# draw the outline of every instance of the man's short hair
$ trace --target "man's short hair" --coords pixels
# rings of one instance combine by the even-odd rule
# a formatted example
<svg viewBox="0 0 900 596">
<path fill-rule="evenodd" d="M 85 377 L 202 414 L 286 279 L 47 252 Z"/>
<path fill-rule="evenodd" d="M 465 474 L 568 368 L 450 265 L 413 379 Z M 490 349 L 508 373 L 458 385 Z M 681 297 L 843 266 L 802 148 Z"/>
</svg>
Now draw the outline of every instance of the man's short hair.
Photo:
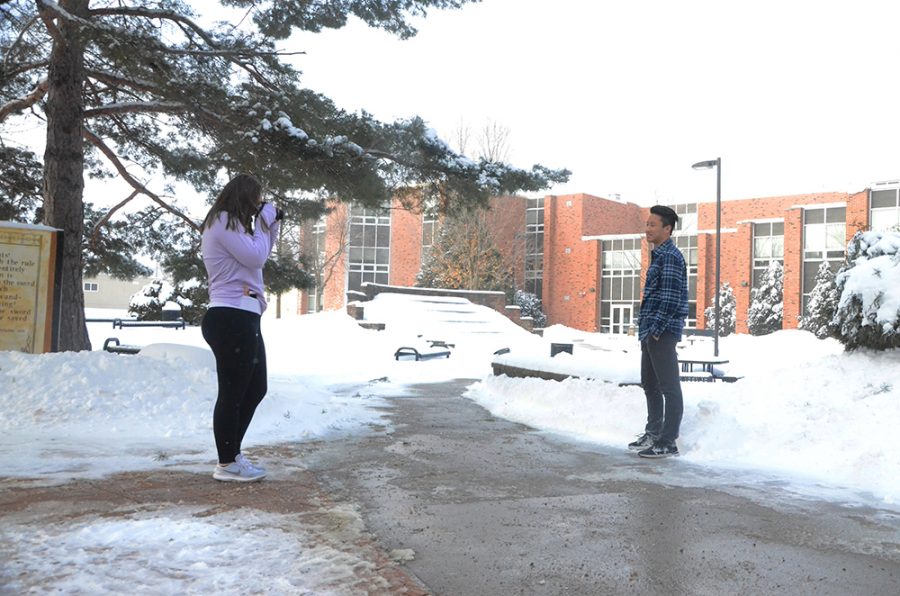
<svg viewBox="0 0 900 596">
<path fill-rule="evenodd" d="M 673 232 L 674 228 L 679 218 L 675 211 L 669 207 L 660 205 L 655 205 L 650 208 L 650 213 L 660 217 L 664 226 L 669 226 Z"/>
</svg>

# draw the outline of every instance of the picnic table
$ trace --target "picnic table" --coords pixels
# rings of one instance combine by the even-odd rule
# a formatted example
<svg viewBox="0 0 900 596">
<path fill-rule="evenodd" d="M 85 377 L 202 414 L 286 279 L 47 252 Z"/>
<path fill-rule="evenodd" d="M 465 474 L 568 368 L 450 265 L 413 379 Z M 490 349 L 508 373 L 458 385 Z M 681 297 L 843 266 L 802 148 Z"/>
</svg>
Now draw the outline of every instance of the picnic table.
<svg viewBox="0 0 900 596">
<path fill-rule="evenodd" d="M 703 381 L 712 382 L 719 378 L 714 375 L 714 366 L 729 363 L 728 359 L 722 357 L 708 356 L 704 356 L 693 354 L 679 354 L 678 359 L 681 369 L 681 380 L 688 381 Z"/>
</svg>

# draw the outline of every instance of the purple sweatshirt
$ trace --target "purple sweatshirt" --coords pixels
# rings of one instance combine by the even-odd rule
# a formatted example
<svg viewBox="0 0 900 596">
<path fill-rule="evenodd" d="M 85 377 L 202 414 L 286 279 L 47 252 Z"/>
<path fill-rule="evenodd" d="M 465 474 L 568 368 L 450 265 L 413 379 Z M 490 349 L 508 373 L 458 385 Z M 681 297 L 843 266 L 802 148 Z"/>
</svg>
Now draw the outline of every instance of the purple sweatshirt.
<svg viewBox="0 0 900 596">
<path fill-rule="evenodd" d="M 235 230 L 226 229 L 227 213 L 220 212 L 217 219 L 202 234 L 201 248 L 202 256 L 208 275 L 210 304 L 216 306 L 228 306 L 247 309 L 242 304 L 249 292 L 255 293 L 260 304 L 260 313 L 265 311 L 267 305 L 264 294 L 262 269 L 277 238 L 280 222 L 275 220 L 277 210 L 272 204 L 266 203 L 257 217 L 253 234 L 248 234 L 239 222 Z"/>
</svg>

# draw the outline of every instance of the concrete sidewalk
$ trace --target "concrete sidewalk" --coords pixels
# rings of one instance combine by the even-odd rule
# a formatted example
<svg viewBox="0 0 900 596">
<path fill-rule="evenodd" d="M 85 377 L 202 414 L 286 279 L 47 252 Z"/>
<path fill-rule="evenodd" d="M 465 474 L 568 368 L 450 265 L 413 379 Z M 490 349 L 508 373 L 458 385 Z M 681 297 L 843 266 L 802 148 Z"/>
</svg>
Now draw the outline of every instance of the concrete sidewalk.
<svg viewBox="0 0 900 596">
<path fill-rule="evenodd" d="M 367 525 L 385 549 L 410 548 L 416 555 L 406 566 L 436 594 L 451 596 L 518 594 L 551 595 L 642 594 L 676 595 L 767 594 L 900 594 L 900 516 L 897 511 L 803 499 L 775 481 L 691 465 L 682 458 L 646 461 L 623 449 L 614 450 L 553 438 L 494 416 L 462 396 L 466 382 L 419 386 L 415 394 L 395 397 L 386 413 L 395 429 L 390 433 L 317 444 L 303 456 L 307 466 L 335 499 L 359 502 Z"/>
</svg>

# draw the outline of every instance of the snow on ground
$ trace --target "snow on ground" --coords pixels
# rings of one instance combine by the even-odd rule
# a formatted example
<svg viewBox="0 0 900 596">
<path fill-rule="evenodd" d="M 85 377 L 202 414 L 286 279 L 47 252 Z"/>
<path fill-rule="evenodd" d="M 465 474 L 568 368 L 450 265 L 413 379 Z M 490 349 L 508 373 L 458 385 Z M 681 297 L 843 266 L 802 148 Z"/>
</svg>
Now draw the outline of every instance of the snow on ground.
<svg viewBox="0 0 900 596">
<path fill-rule="evenodd" d="M 496 415 L 580 440 L 622 449 L 642 429 L 646 410 L 641 389 L 618 384 L 638 380 L 639 348 L 636 338 L 585 333 L 559 326 L 548 328 L 543 339 L 528 333 L 495 312 L 460 299 L 383 294 L 364 306 L 367 320 L 386 323 L 386 331 L 366 330 L 340 311 L 279 320 L 268 313 L 263 320 L 271 387 L 249 430 L 244 447 L 252 455 L 254 446 L 328 438 L 336 434 L 365 432 L 373 424 L 384 424 L 381 395 L 401 395 L 408 385 L 460 378 L 474 379 L 467 395 Z M 713 472 L 748 471 L 792 485 L 823 488 L 822 494 L 849 501 L 858 496 L 892 508 L 900 503 L 900 454 L 885 437 L 900 424 L 900 351 L 845 353 L 839 343 L 799 331 L 783 331 L 765 337 L 735 336 L 721 339 L 721 354 L 730 360 L 720 372 L 744 378 L 735 383 L 684 383 L 685 414 L 679 446 L 683 454 L 673 465 L 690 465 Z M 150 328 L 116 330 L 108 323 L 89 323 L 94 352 L 33 355 L 0 351 L 0 448 L 6 477 L 31 477 L 50 482 L 165 466 L 209 474 L 215 459 L 210 419 L 216 392 L 214 362 L 198 328 L 182 330 Z M 97 581 L 113 592 L 141 577 L 163 593 L 169 584 L 196 587 L 198 592 L 237 593 L 254 584 L 253 577 L 273 579 L 287 560 L 303 568 L 296 591 L 316 592 L 360 563 L 345 553 L 308 551 L 309 528 L 296 520 L 273 523 L 254 518 L 195 518 L 190 511 L 170 510 L 52 526 L 40 532 L 9 522 L 0 531 L 0 554 L 9 573 L 50 577 L 48 587 L 71 586 L 91 592 Z M 589 377 L 561 382 L 491 376 L 490 364 L 499 347 L 511 350 L 499 358 L 510 364 Z M 239 552 L 264 551 L 276 555 L 242 570 L 249 580 L 230 576 L 216 562 L 225 543 Z M 399 346 L 426 348 L 428 339 L 456 344 L 450 358 L 413 362 L 393 359 Z M 137 356 L 108 354 L 100 350 L 107 336 L 145 347 Z M 171 541 L 180 545 L 175 561 L 162 561 L 150 572 L 141 561 L 159 560 Z M 549 357 L 550 342 L 573 342 L 575 353 Z M 702 340 L 687 349 L 712 354 L 711 340 Z"/>
<path fill-rule="evenodd" d="M 373 570 L 374 563 L 361 559 L 347 546 L 362 530 L 362 522 L 355 510 L 330 509 L 331 523 L 322 525 L 305 518 L 269 513 L 246 508 L 210 515 L 202 509 L 176 507 L 165 510 L 109 512 L 106 516 L 50 525 L 36 531 L 33 525 L 6 520 L 0 532 L 0 555 L 4 562 L 0 577 L 0 593 L 124 594 L 129 593 L 241 595 L 251 593 L 339 595 L 362 593 L 348 587 L 358 583 L 360 570 Z M 342 524 L 335 524 L 337 514 Z"/>
</svg>

